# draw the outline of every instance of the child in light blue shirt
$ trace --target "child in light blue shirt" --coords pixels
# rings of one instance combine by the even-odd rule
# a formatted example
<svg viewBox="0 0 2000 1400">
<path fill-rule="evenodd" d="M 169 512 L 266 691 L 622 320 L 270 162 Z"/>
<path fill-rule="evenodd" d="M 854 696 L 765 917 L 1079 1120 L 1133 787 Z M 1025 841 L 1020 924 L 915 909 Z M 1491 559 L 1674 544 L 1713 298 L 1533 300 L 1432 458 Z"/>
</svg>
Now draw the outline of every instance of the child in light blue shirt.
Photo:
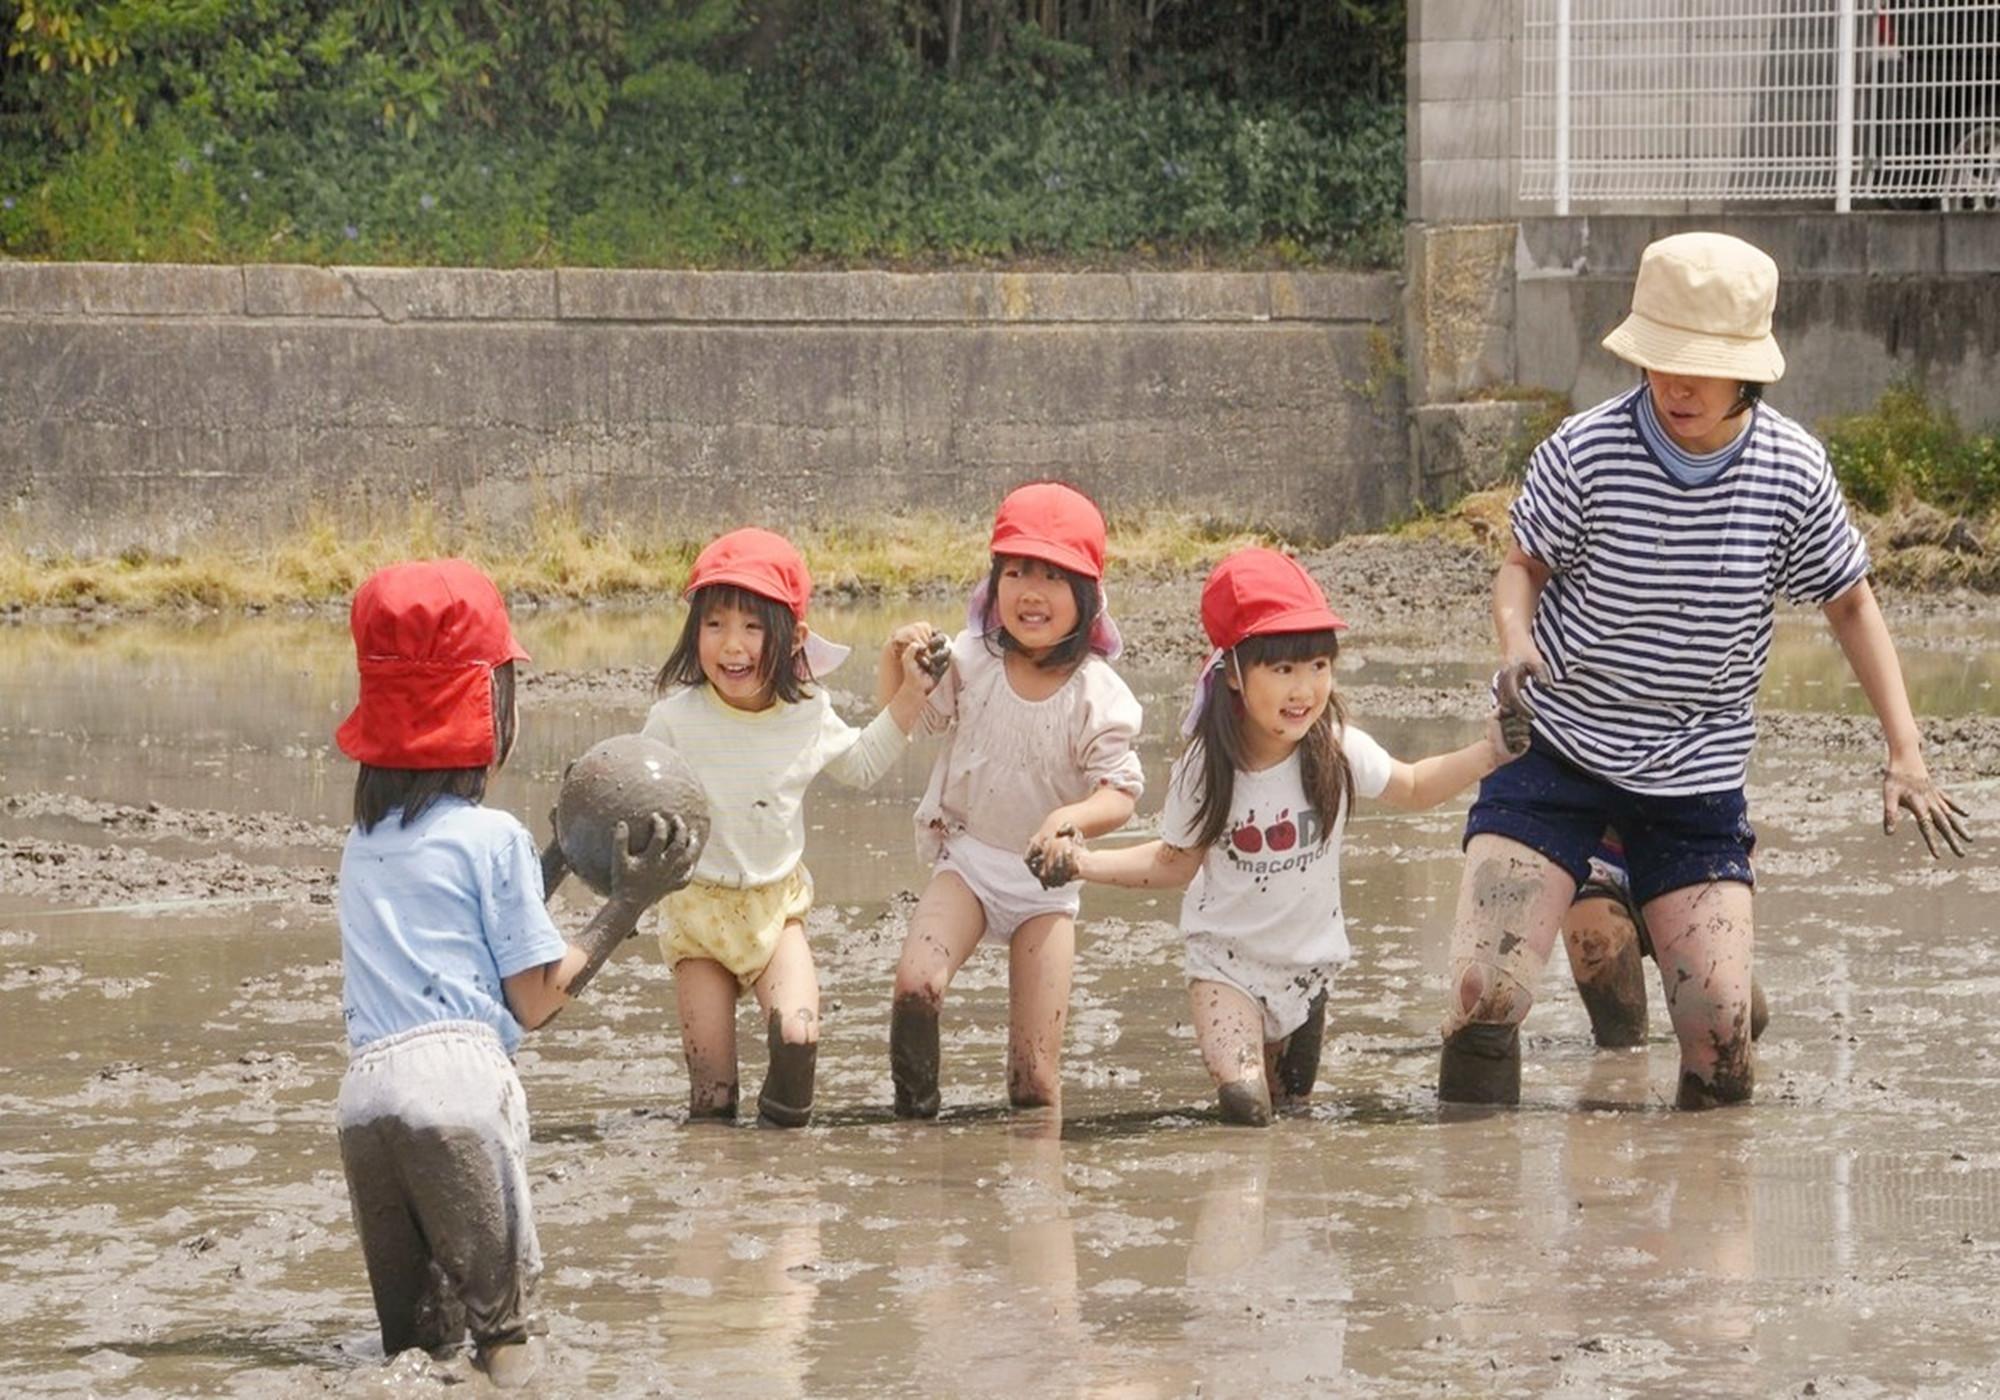
<svg viewBox="0 0 2000 1400">
<path fill-rule="evenodd" d="M 687 880 L 696 852 L 686 824 L 655 815 L 646 849 L 630 855 L 625 825 L 616 827 L 611 896 L 574 945 L 564 940 L 545 911 L 541 860 L 525 827 L 512 816 L 480 806 L 489 772 L 505 761 L 516 733 L 513 664 L 524 659 L 492 581 L 462 560 L 395 565 L 369 578 L 355 596 L 351 616 L 360 680 L 360 702 L 336 734 L 341 750 L 358 762 L 354 825 L 342 856 L 338 900 L 350 1060 L 336 1114 L 342 1160 L 387 1356 L 415 1345 L 437 1353 L 471 1336 L 477 1365 L 502 1387 L 525 1385 L 536 1369 L 532 1299 L 541 1264 L 524 1167 L 529 1134 L 524 1095 L 510 1059 L 525 1029 L 542 1025 L 587 983 L 649 905 Z"/>
</svg>

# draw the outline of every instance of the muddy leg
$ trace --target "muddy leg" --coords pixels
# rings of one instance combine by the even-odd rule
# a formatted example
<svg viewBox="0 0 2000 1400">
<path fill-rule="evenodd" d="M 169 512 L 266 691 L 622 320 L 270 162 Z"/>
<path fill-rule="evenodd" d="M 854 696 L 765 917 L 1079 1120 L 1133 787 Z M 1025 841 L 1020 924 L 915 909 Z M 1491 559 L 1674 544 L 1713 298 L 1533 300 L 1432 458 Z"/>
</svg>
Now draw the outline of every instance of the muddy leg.
<svg viewBox="0 0 2000 1400">
<path fill-rule="evenodd" d="M 1278 1103 L 1288 1107 L 1303 1104 L 1308 1100 L 1317 1080 L 1322 1054 L 1327 991 L 1323 989 L 1311 1001 L 1306 1021 L 1291 1033 L 1276 1061 L 1274 1083 Z"/>
<path fill-rule="evenodd" d="M 814 1095 L 817 1045 L 811 1042 L 788 1042 L 783 1038 L 784 1019 L 774 1010 L 769 1018 L 768 1039 L 770 1058 L 767 1076 L 759 1098 L 759 1115 L 762 1120 L 779 1127 L 793 1128 L 809 1124 Z"/>
<path fill-rule="evenodd" d="M 738 1105 L 738 1076 L 735 1011 L 739 988 L 735 975 L 712 959 L 688 958 L 674 964 L 674 978 L 689 1085 L 689 1118 L 735 1119 Z"/>
<path fill-rule="evenodd" d="M 939 1008 L 919 994 L 897 998 L 892 1009 L 890 1049 L 895 1115 L 905 1118 L 935 1118 L 940 1110 L 940 1025 Z"/>
<path fill-rule="evenodd" d="M 354 1221 L 361 1243 L 386 1357 L 417 1345 L 432 1351 L 446 1343 L 436 1321 L 437 1270 L 403 1186 L 393 1133 L 401 1131 L 393 1119 L 381 1118 L 340 1130 L 339 1142 Z"/>
<path fill-rule="evenodd" d="M 1452 996 L 1444 1022 L 1439 1074 L 1440 1102 L 1517 1103 L 1519 1095 L 1519 1025 L 1532 1005 L 1534 990 L 1576 889 L 1570 875 L 1531 849 L 1501 836 L 1482 832 L 1469 842 L 1454 926 L 1451 959 Z"/>
<path fill-rule="evenodd" d="M 1763 988 L 1752 973 L 1751 988 L 1750 1029 L 1753 1042 L 1761 1041 L 1770 1020 L 1769 1006 Z M 1634 919 L 1638 935 L 1640 952 L 1646 960 L 1658 961 L 1643 917 L 1627 903 L 1627 909 Z"/>
<path fill-rule="evenodd" d="M 1272 1096 L 1267 1078 L 1262 1010 L 1255 1001 L 1236 987 L 1217 981 L 1196 980 L 1189 983 L 1190 1006 L 1197 1041 L 1204 1063 L 1217 1090 L 1218 1102 L 1224 1122 L 1249 1126 L 1268 1126 L 1272 1118 Z"/>
<path fill-rule="evenodd" d="M 953 977 L 985 932 L 985 915 L 978 900 L 956 873 L 940 872 L 927 885 L 912 916 L 895 974 L 889 1042 L 895 1113 L 902 1118 L 935 1118 L 940 1108 L 940 1022 L 943 997 Z"/>
<path fill-rule="evenodd" d="M 802 1127 L 809 1123 L 813 1101 L 819 1019 L 819 999 L 816 973 L 802 924 L 795 921 L 786 924 L 770 962 L 754 984 L 754 992 L 768 1015 L 769 1061 L 765 1083 L 759 1097 L 759 1119 L 779 1127 Z"/>
<path fill-rule="evenodd" d="M 1644 1045 L 1648 1031 L 1646 978 L 1637 917 L 1621 895 L 1595 883 L 1573 902 L 1564 920 L 1563 935 L 1578 994 L 1589 1016 L 1596 1045 L 1606 1048 L 1623 1048 Z"/>
<path fill-rule="evenodd" d="M 1014 934 L 1009 945 L 1009 986 L 1010 1014 L 1008 1085 L 1010 1105 L 1017 1109 L 1060 1106 L 1062 1049 L 1069 1007 L 1075 943 L 1074 921 L 1068 915 L 1052 914 L 1029 919 Z"/>
<path fill-rule="evenodd" d="M 1745 884 L 1722 881 L 1673 890 L 1652 900 L 1644 911 L 1681 1053 L 1681 1072 L 1677 1106 L 1694 1109 L 1748 1102 L 1754 1089 L 1751 964 L 1753 943 L 1752 892 Z"/>
<path fill-rule="evenodd" d="M 1521 1060 L 1518 1024 L 1470 1023 L 1447 1036 L 1441 1052 L 1438 1090 L 1441 1103 L 1514 1105 L 1520 1101 Z"/>
</svg>

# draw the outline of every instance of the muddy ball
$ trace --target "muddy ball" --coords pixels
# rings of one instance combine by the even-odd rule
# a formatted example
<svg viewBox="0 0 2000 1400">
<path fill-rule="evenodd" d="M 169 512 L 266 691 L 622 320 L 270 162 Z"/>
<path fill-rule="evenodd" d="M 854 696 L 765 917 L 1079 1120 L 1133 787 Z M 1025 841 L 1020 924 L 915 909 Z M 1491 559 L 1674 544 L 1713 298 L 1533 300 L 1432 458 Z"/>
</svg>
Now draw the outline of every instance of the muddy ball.
<svg viewBox="0 0 2000 1400">
<path fill-rule="evenodd" d="M 556 818 L 563 855 L 571 870 L 598 895 L 610 895 L 615 827 L 621 820 L 627 824 L 630 853 L 642 851 L 651 833 L 651 816 L 657 812 L 670 820 L 677 815 L 687 824 L 698 852 L 708 836 L 710 820 L 705 794 L 684 758 L 669 746 L 637 733 L 606 738 L 567 765 L 557 804 Z"/>
</svg>

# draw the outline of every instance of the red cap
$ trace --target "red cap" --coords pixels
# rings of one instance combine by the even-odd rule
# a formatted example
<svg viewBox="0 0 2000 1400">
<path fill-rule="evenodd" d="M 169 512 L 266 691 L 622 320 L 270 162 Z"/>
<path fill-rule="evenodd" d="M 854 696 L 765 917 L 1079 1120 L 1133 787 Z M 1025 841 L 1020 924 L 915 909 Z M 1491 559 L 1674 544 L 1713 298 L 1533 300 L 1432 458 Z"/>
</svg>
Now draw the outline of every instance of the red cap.
<svg viewBox="0 0 2000 1400">
<path fill-rule="evenodd" d="M 1103 518 L 1097 507 L 1079 491 L 1056 482 L 1040 482 L 1019 487 L 1004 499 L 996 514 L 990 545 L 991 554 L 1035 559 L 1054 564 L 1096 581 L 1102 581 L 1106 532 Z"/>
<path fill-rule="evenodd" d="M 718 584 L 734 585 L 788 607 L 796 620 L 804 619 L 813 584 L 804 561 L 794 546 L 782 536 L 759 528 L 743 528 L 722 535 L 707 545 L 698 555 L 683 596 L 703 587 Z"/>
<path fill-rule="evenodd" d="M 493 582 L 475 566 L 459 558 L 394 564 L 373 574 L 355 593 L 350 618 L 360 683 L 358 705 L 335 733 L 339 748 L 355 761 L 377 767 L 424 770 L 485 767 L 497 756 L 497 728 L 492 706 L 491 675 L 496 665 L 530 659 L 513 636 L 503 600 Z"/>
<path fill-rule="evenodd" d="M 1214 647 L 1227 651 L 1249 636 L 1342 629 L 1348 625 L 1330 610 L 1321 588 L 1295 559 L 1270 549 L 1251 547 L 1232 553 L 1215 566 L 1204 587 L 1200 612 L 1206 634 Z"/>
</svg>

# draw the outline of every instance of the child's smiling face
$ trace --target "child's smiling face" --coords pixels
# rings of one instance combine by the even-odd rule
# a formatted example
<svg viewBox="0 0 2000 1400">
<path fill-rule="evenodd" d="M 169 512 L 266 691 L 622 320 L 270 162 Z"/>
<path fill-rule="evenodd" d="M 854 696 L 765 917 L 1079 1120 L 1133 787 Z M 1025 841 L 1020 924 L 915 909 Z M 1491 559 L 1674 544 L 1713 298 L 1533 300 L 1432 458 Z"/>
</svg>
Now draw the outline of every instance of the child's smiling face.
<svg viewBox="0 0 2000 1400">
<path fill-rule="evenodd" d="M 750 610 L 715 602 L 706 608 L 701 620 L 698 642 L 698 659 L 705 678 L 718 697 L 732 707 L 750 712 L 767 708 L 772 698 L 772 689 L 763 663 L 766 647 L 772 644 L 762 617 Z M 795 639 L 794 649 L 803 643 L 803 637 Z"/>
<path fill-rule="evenodd" d="M 1672 374 L 1648 369 L 1646 375 L 1656 415 L 1676 444 L 1692 454 L 1703 455 L 1719 450 L 1735 440 L 1743 425 L 1736 411 L 1742 388 L 1736 379 Z"/>
<path fill-rule="evenodd" d="M 1333 658 L 1326 655 L 1296 660 L 1277 660 L 1252 664 L 1239 669 L 1232 659 L 1225 671 L 1230 687 L 1240 693 L 1243 715 L 1242 735 L 1251 760 L 1261 767 L 1281 762 L 1301 742 L 1326 710 L 1333 692 Z"/>
<path fill-rule="evenodd" d="M 1005 556 L 1001 565 L 996 593 L 997 620 L 1028 657 L 1037 658 L 1072 635 L 1078 626 L 1078 610 L 1069 580 L 1061 570 L 1040 560 Z"/>
</svg>

